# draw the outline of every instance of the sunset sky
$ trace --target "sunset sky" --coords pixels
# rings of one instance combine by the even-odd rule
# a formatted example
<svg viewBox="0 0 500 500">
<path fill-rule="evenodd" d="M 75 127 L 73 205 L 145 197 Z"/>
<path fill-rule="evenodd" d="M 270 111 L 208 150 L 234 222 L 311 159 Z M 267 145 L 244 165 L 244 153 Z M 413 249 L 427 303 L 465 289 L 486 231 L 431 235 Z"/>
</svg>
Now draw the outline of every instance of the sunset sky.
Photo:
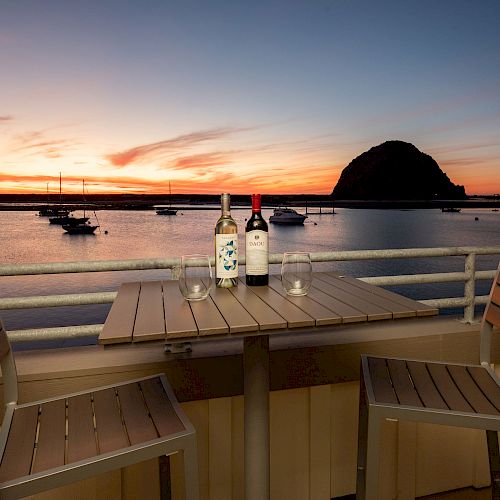
<svg viewBox="0 0 500 500">
<path fill-rule="evenodd" d="M 43 192 L 58 192 L 61 171 L 64 192 L 78 192 L 84 177 L 90 193 L 106 192 L 163 193 L 170 179 L 173 193 L 330 193 L 345 166 L 362 152 L 389 139 L 406 140 L 433 157 L 454 183 L 465 185 L 467 194 L 500 194 L 500 0 L 289 0 L 277 1 L 157 0 L 132 1 L 90 0 L 0 0 L 0 193 Z"/>
</svg>

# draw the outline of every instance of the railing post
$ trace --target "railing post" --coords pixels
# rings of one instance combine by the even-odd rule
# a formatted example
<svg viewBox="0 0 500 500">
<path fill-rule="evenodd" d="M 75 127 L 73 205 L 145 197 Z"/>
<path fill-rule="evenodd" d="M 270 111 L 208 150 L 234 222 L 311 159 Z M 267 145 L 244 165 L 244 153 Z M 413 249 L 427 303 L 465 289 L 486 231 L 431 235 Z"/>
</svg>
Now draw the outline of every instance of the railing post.
<svg viewBox="0 0 500 500">
<path fill-rule="evenodd" d="M 475 303 L 475 275 L 476 253 L 468 253 L 465 259 L 465 269 L 466 279 L 464 289 L 464 296 L 466 300 L 466 304 L 464 308 L 464 316 L 463 321 L 466 323 L 473 323 L 474 319 Z"/>
</svg>

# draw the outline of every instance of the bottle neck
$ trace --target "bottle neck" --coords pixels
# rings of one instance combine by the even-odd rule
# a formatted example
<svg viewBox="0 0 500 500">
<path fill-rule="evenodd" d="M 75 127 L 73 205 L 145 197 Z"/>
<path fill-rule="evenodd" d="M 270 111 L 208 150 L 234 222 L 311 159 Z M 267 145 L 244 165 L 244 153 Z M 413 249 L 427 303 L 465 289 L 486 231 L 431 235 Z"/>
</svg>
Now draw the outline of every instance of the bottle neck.
<svg viewBox="0 0 500 500">
<path fill-rule="evenodd" d="M 221 195 L 221 212 L 222 216 L 230 217 L 230 195 L 226 193 L 225 193 Z"/>
<path fill-rule="evenodd" d="M 252 213 L 260 213 L 261 211 L 261 195 L 259 194 L 255 194 L 253 195 L 252 196 Z"/>
</svg>

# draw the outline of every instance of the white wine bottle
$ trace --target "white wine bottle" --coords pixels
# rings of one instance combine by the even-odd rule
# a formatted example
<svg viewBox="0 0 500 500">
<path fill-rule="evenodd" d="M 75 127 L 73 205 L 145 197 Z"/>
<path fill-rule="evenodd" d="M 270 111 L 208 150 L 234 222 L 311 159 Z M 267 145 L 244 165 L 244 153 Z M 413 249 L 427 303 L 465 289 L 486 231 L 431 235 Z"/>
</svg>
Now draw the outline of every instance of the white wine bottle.
<svg viewBox="0 0 500 500">
<path fill-rule="evenodd" d="M 238 242 L 237 225 L 231 216 L 230 211 L 230 195 L 224 192 L 221 196 L 221 216 L 217 222 L 215 228 L 215 263 L 216 285 L 218 287 L 229 288 L 237 285 L 238 281 Z"/>
</svg>

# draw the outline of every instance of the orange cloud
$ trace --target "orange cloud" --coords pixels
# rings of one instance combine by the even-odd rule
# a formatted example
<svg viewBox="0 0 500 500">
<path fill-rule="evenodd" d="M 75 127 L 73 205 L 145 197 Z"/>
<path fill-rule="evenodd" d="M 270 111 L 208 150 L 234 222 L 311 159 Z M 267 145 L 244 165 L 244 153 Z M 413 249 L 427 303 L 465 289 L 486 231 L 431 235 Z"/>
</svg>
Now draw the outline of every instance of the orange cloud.
<svg viewBox="0 0 500 500">
<path fill-rule="evenodd" d="M 205 153 L 181 157 L 175 160 L 175 161 L 171 166 L 171 168 L 180 170 L 204 168 L 206 167 L 226 165 L 230 163 L 230 154 L 225 152 L 218 152 L 214 153 Z"/>
<path fill-rule="evenodd" d="M 285 175 L 287 169 L 274 169 L 269 178 L 261 176 L 258 172 L 250 175 L 242 176 L 226 172 L 206 171 L 195 172 L 193 178 L 176 180 L 172 185 L 172 192 L 177 193 L 210 194 L 226 191 L 236 194 L 244 194 L 257 191 L 263 193 L 285 194 L 292 193 L 314 193 L 323 194 L 330 193 L 335 182 L 328 168 L 322 172 L 311 171 L 302 175 Z M 89 192 L 93 194 L 104 193 L 125 193 L 160 194 L 168 192 L 168 179 L 153 180 L 135 177 L 106 176 L 108 177 L 85 176 L 85 182 Z M 17 175 L 0 172 L 0 193 L 9 193 L 16 192 L 21 193 L 46 192 L 47 181 L 56 187 L 59 182 L 59 177 L 51 176 Z M 75 176 L 63 176 L 63 193 L 80 193 L 82 178 Z M 58 188 L 52 192 L 58 192 Z"/>
<path fill-rule="evenodd" d="M 5 115 L 1 116 L 0 114 L 0 123 L 10 121 L 14 120 L 13 119 L 13 117 L 9 115 Z"/>
<path fill-rule="evenodd" d="M 189 148 L 204 142 L 223 138 L 236 133 L 254 129 L 252 128 L 236 128 L 226 127 L 194 132 L 189 134 L 182 135 L 175 138 L 135 147 L 129 149 L 121 152 L 106 155 L 105 158 L 113 165 L 117 167 L 124 167 L 132 163 L 139 163 L 146 160 L 157 160 L 162 158 L 169 153 L 175 152 L 183 148 Z"/>
</svg>

